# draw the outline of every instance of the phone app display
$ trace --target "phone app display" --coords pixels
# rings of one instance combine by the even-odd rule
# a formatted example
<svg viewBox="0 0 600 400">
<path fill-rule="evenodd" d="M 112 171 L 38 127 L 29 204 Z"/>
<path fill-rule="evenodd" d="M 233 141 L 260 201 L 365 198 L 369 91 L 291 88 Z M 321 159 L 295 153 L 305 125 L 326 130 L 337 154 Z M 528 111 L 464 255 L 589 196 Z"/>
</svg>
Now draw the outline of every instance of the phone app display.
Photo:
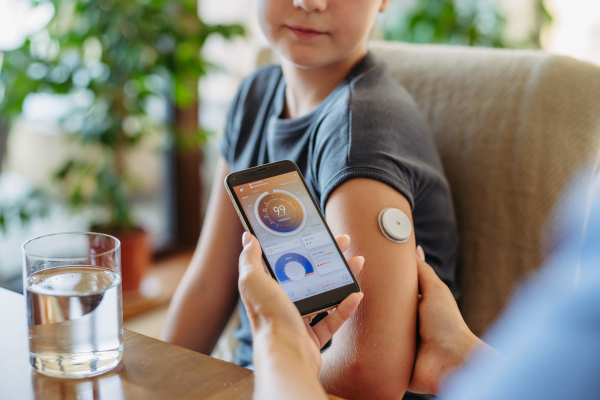
<svg viewBox="0 0 600 400">
<path fill-rule="evenodd" d="M 275 268 L 275 273 L 280 283 L 287 282 L 288 280 L 299 281 L 306 276 L 314 273 L 313 267 L 309 261 L 306 258 L 299 254 L 293 253 L 287 253 L 282 256 L 276 261 Z"/>
<path fill-rule="evenodd" d="M 298 174 L 292 172 L 237 186 L 233 188 L 273 270 L 277 279 L 293 301 L 300 300 L 353 283 L 349 272 L 323 222 Z"/>
<path fill-rule="evenodd" d="M 274 234 L 283 236 L 292 235 L 302 229 L 306 221 L 306 212 L 303 204 L 296 196 L 291 193 L 281 190 L 274 189 L 273 193 L 265 192 L 260 195 L 256 201 L 254 211 L 258 222 L 264 229 Z"/>
</svg>

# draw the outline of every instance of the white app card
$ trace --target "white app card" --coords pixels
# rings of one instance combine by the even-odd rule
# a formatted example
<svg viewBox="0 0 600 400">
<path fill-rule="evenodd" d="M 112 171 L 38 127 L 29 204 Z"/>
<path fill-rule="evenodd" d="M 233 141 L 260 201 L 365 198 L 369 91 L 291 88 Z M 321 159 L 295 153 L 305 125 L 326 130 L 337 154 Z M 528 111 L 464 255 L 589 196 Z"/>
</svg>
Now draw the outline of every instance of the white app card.
<svg viewBox="0 0 600 400">
<path fill-rule="evenodd" d="M 315 267 L 320 275 L 322 275 L 345 268 L 343 262 L 339 259 L 339 255 L 337 251 L 334 247 L 328 247 L 328 248 L 316 251 L 310 253 L 311 258 Z"/>
<path fill-rule="evenodd" d="M 288 241 L 270 246 L 264 248 L 264 250 L 267 255 L 271 255 L 279 253 L 293 249 L 301 246 L 300 241 L 299 239 L 295 239 Z"/>
<path fill-rule="evenodd" d="M 306 248 L 310 249 L 322 246 L 328 244 L 332 243 L 331 238 L 326 230 L 319 232 L 303 236 L 302 239 Z"/>
</svg>

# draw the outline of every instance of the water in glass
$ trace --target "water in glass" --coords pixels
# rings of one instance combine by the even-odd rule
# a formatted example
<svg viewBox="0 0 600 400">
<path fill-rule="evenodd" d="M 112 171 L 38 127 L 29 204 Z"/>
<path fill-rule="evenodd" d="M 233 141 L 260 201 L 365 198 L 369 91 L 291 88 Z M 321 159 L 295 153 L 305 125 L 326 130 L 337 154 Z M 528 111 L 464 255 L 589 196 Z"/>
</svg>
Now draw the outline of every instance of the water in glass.
<svg viewBox="0 0 600 400">
<path fill-rule="evenodd" d="M 30 275 L 26 281 L 31 363 L 38 371 L 47 375 L 73 378 L 94 376 L 114 368 L 122 359 L 122 315 L 121 282 L 119 274 L 107 268 L 83 265 L 79 266 L 61 266 L 41 270 Z"/>
</svg>

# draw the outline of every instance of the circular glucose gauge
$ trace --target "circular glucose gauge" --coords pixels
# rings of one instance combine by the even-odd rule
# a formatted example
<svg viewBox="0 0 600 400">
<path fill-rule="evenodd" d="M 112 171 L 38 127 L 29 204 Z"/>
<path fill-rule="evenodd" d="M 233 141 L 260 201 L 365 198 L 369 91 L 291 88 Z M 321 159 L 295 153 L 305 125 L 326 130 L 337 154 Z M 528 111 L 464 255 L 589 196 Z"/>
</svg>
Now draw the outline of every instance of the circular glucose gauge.
<svg viewBox="0 0 600 400">
<path fill-rule="evenodd" d="M 310 262 L 302 255 L 295 253 L 287 253 L 280 257 L 275 264 L 275 273 L 280 282 L 283 283 L 291 280 L 294 281 L 301 281 L 305 276 L 314 274 L 314 269 Z"/>
<path fill-rule="evenodd" d="M 267 231 L 276 235 L 285 236 L 293 235 L 302 229 L 306 223 L 307 217 L 306 209 L 301 201 L 294 195 L 286 191 L 274 189 L 273 193 L 265 192 L 260 195 L 256 201 L 254 209 L 255 215 L 260 225 Z"/>
</svg>

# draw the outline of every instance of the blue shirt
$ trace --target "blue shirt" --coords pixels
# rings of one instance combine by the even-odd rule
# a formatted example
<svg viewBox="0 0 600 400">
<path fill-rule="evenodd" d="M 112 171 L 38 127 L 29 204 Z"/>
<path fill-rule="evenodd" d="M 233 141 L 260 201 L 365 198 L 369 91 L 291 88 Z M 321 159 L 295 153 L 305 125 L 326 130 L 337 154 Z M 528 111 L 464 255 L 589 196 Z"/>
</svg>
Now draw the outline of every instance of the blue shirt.
<svg viewBox="0 0 600 400">
<path fill-rule="evenodd" d="M 505 356 L 498 359 L 477 353 L 443 385 L 440 396 L 446 400 L 494 400 L 543 399 L 547 400 L 582 399 L 600 399 L 600 179 L 596 179 L 595 185 L 590 189 L 590 179 L 588 175 L 571 188 L 570 193 L 557 210 L 557 216 L 552 227 L 556 249 L 552 257 L 537 275 L 522 286 L 484 340 Z"/>
</svg>

